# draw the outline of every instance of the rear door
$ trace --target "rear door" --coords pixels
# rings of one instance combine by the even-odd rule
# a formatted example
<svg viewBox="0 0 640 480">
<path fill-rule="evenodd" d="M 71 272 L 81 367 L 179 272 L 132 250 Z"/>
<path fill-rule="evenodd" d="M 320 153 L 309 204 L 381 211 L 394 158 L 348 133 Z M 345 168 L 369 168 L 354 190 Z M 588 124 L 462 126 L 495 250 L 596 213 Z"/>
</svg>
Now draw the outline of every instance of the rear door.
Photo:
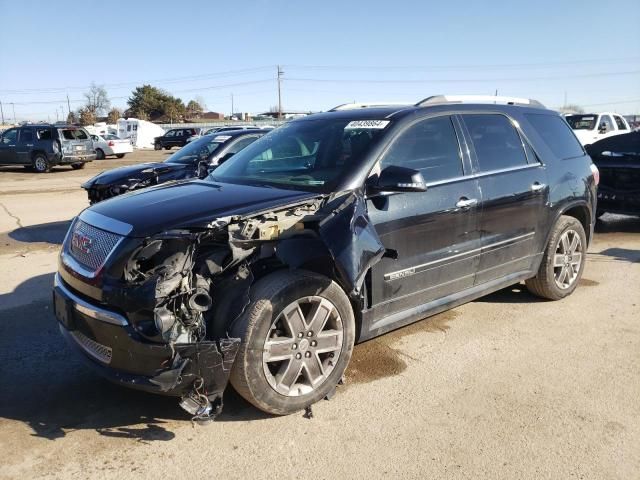
<svg viewBox="0 0 640 480">
<path fill-rule="evenodd" d="M 18 129 L 14 128 L 8 130 L 4 132 L 0 141 L 0 164 L 7 164 L 5 165 L 15 164 L 17 160 L 16 149 L 18 137 Z"/>
<path fill-rule="evenodd" d="M 460 114 L 468 139 L 475 172 L 482 195 L 480 208 L 481 256 L 475 283 L 480 284 L 531 270 L 541 237 L 547 233 L 542 227 L 546 222 L 546 205 L 549 195 L 546 170 L 509 117 L 501 113 Z"/>
<path fill-rule="evenodd" d="M 16 162 L 19 164 L 27 165 L 31 163 L 31 154 L 34 144 L 34 131 L 30 128 L 21 128 L 20 130 L 16 148 Z"/>
<path fill-rule="evenodd" d="M 416 121 L 407 127 L 396 137 L 381 158 L 378 172 L 390 165 L 402 166 L 418 170 L 422 173 L 428 186 L 426 192 L 410 192 L 373 196 L 367 200 L 368 213 L 383 246 L 396 254 L 397 258 L 384 258 L 372 268 L 372 299 L 375 321 L 373 328 L 385 327 L 386 316 L 459 292 L 472 286 L 479 259 L 480 245 L 478 218 L 480 195 L 477 180 L 471 176 L 471 168 L 466 148 L 461 148 L 456 120 L 448 114 Z"/>
</svg>

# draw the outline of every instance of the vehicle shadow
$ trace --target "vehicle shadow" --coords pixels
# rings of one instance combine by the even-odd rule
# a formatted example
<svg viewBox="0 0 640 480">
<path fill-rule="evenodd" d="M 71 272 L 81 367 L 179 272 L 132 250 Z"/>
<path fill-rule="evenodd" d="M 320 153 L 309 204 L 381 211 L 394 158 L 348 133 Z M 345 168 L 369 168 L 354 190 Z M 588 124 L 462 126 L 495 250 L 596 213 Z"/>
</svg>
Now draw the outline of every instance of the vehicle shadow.
<svg viewBox="0 0 640 480">
<path fill-rule="evenodd" d="M 0 167 L 0 172 L 17 173 L 32 174 L 36 174 L 36 173 L 31 167 L 25 167 L 21 165 L 16 167 L 11 166 L 7 167 L 7 166 Z M 37 173 L 38 175 L 47 175 L 66 172 L 73 171 L 73 169 L 68 165 L 62 165 L 60 166 L 53 166 L 50 171 L 44 174 Z"/>
<path fill-rule="evenodd" d="M 609 248 L 597 253 L 601 255 L 612 257 L 616 260 L 621 261 L 625 261 L 633 263 L 640 263 L 640 250 L 612 247 L 614 248 Z"/>
<path fill-rule="evenodd" d="M 48 287 L 45 296 L 41 286 L 36 300 L 13 308 L 4 308 L 9 298 L 33 290 L 34 286 L 52 282 L 52 273 L 26 281 L 10 294 L 0 295 L 0 398 L 0 417 L 22 422 L 30 426 L 34 436 L 55 440 L 77 430 L 94 430 L 103 436 L 133 439 L 143 442 L 171 440 L 175 435 L 172 429 L 189 422 L 191 417 L 178 406 L 178 398 L 161 396 L 129 389 L 107 382 L 87 365 L 79 352 L 74 351 L 62 338 L 50 304 Z M 245 421 L 271 418 L 246 402 L 228 387 L 223 413 L 214 421 Z"/>
<path fill-rule="evenodd" d="M 8 233 L 9 237 L 14 240 L 25 243 L 47 243 L 61 245 L 72 221 L 70 220 L 65 220 L 17 228 Z"/>
<path fill-rule="evenodd" d="M 608 214 L 604 214 L 596 223 L 595 228 L 595 234 L 610 233 L 614 233 L 618 232 L 623 233 L 640 233 L 640 217 Z"/>
<path fill-rule="evenodd" d="M 545 301 L 540 298 L 535 296 L 529 292 L 523 283 L 519 283 L 502 289 L 488 295 L 478 298 L 473 302 L 490 303 L 535 303 Z"/>
</svg>

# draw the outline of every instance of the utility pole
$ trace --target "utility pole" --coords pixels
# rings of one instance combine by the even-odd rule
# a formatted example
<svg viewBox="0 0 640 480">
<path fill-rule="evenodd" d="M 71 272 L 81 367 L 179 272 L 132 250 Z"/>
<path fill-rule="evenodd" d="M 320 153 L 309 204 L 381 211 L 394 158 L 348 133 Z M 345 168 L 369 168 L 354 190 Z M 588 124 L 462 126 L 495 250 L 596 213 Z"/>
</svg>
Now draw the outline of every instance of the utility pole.
<svg viewBox="0 0 640 480">
<path fill-rule="evenodd" d="M 68 112 L 69 117 L 71 112 L 70 107 L 70 103 L 68 94 L 65 96 L 67 97 L 68 111 Z"/>
<path fill-rule="evenodd" d="M 230 119 L 232 119 L 234 114 L 234 96 L 232 92 L 231 95 L 231 112 Z"/>
<path fill-rule="evenodd" d="M 283 76 L 284 72 L 280 66 L 279 64 L 277 67 L 277 72 L 278 94 L 278 119 L 281 120 L 282 116 L 282 107 L 281 88 L 282 74 Z"/>
<path fill-rule="evenodd" d="M 14 103 L 11 103 L 13 112 L 14 124 L 18 123 L 17 122 L 15 112 L 15 107 Z"/>
<path fill-rule="evenodd" d="M 2 122 L 3 126 L 5 122 L 4 118 L 4 115 L 2 106 L 2 102 L 0 100 L 0 111 L 2 119 Z"/>
</svg>

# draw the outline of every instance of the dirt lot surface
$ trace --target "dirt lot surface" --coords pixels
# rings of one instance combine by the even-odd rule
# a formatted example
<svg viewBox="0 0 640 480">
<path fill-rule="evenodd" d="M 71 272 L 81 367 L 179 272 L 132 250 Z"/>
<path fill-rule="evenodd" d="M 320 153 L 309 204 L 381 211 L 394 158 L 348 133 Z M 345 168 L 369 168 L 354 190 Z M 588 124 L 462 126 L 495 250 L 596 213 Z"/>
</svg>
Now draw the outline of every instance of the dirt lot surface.
<svg viewBox="0 0 640 480">
<path fill-rule="evenodd" d="M 584 277 L 575 294 L 561 302 L 541 302 L 518 285 L 356 347 L 346 383 L 332 400 L 315 404 L 311 420 L 299 415 L 277 418 L 260 413 L 229 390 L 225 397 L 225 412 L 212 424 L 194 427 L 174 399 L 130 391 L 107 383 L 81 362 L 62 340 L 49 303 L 57 250 L 71 218 L 88 204 L 78 185 L 99 171 L 114 166 L 166 158 L 167 152 L 137 152 L 121 160 L 95 161 L 80 172 L 62 168 L 44 176 L 12 168 L 0 168 L 0 451 L 0 478 L 360 478 L 389 477 L 393 478 L 592 479 L 638 479 L 640 465 L 640 218 L 605 216 L 591 246 Z"/>
</svg>

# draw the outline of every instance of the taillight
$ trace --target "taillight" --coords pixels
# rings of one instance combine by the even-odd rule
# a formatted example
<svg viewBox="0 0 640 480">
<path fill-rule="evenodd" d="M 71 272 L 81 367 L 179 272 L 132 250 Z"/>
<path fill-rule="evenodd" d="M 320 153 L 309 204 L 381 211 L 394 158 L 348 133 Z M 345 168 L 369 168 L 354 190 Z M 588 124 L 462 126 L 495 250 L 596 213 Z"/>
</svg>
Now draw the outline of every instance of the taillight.
<svg viewBox="0 0 640 480">
<path fill-rule="evenodd" d="M 109 141 L 108 144 L 109 147 L 113 147 L 114 146 L 114 142 L 113 141 Z"/>
<path fill-rule="evenodd" d="M 598 185 L 599 184 L 600 176 L 599 170 L 596 165 L 592 164 L 590 166 L 594 179 L 596 185 Z"/>
</svg>

